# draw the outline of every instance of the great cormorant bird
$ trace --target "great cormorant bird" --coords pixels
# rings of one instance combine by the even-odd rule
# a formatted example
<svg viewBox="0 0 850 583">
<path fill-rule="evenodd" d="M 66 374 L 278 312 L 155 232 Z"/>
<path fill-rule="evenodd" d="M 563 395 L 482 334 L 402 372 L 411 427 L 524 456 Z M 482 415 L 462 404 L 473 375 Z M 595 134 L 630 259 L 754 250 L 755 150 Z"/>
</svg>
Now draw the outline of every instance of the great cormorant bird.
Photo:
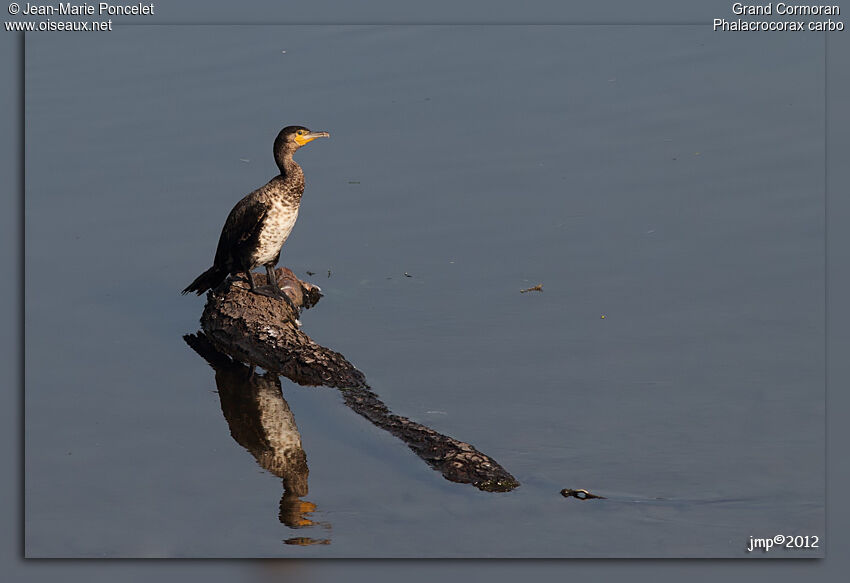
<svg viewBox="0 0 850 583">
<path fill-rule="evenodd" d="M 278 262 L 281 250 L 296 221 L 305 183 L 302 169 L 292 158 L 296 150 L 317 138 L 330 136 L 327 131 L 314 132 L 302 126 L 287 126 L 280 131 L 274 143 L 274 158 L 281 173 L 266 184 L 242 198 L 229 213 L 221 233 L 212 267 L 199 276 L 183 290 L 182 295 L 193 291 L 199 295 L 218 286 L 231 274 L 245 272 L 253 292 L 289 300 L 277 284 L 274 268 Z M 260 266 L 265 267 L 269 283 L 267 290 L 256 286 L 252 270 Z"/>
</svg>

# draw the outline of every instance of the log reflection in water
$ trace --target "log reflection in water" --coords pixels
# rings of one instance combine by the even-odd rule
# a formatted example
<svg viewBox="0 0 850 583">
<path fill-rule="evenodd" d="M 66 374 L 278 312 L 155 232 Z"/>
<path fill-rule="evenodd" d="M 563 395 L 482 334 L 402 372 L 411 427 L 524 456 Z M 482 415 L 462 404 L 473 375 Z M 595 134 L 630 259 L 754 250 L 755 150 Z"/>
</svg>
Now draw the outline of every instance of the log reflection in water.
<svg viewBox="0 0 850 583">
<path fill-rule="evenodd" d="M 251 453 L 260 466 L 282 480 L 284 490 L 279 506 L 279 520 L 292 529 L 318 525 L 308 517 L 316 508 L 315 504 L 300 499 L 308 494 L 308 482 L 309 470 L 300 435 L 292 412 L 282 394 L 281 383 L 278 375 L 271 373 L 260 374 L 255 369 L 232 359 L 216 349 L 202 333 L 184 336 L 184 340 L 215 369 L 215 379 L 222 411 L 234 440 Z"/>
</svg>

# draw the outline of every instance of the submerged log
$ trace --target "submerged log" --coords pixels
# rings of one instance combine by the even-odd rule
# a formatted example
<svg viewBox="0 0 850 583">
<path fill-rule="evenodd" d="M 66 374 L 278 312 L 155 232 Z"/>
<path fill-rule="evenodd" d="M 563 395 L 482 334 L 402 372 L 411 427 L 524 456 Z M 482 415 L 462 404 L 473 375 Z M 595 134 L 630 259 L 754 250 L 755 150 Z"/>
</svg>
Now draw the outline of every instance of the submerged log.
<svg viewBox="0 0 850 583">
<path fill-rule="evenodd" d="M 279 286 L 290 299 L 292 303 L 251 292 L 247 280 L 231 277 L 215 290 L 210 292 L 201 320 L 205 340 L 217 350 L 237 361 L 259 366 L 271 373 L 282 375 L 301 385 L 334 387 L 341 390 L 346 405 L 378 427 L 389 432 L 403 441 L 421 458 L 451 481 L 471 484 L 482 490 L 505 492 L 517 487 L 520 483 L 498 463 L 469 444 L 439 433 L 428 427 L 392 413 L 370 388 L 364 375 L 340 354 L 316 343 L 300 330 L 298 315 L 292 306 L 308 308 L 316 304 L 322 295 L 318 287 L 298 279 L 290 269 L 278 268 L 276 272 Z M 255 274 L 259 284 L 266 284 L 265 277 Z M 188 343 L 197 349 L 197 344 L 186 337 Z M 202 354 L 212 366 L 212 359 Z"/>
</svg>

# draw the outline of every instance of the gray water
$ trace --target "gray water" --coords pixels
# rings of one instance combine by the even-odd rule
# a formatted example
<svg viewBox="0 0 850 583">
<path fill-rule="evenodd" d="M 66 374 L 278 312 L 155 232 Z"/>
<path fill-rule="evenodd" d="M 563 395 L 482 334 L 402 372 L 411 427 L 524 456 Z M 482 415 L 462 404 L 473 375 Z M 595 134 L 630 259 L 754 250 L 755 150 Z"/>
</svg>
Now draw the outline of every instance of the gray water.
<svg viewBox="0 0 850 583">
<path fill-rule="evenodd" d="M 745 557 L 750 536 L 824 534 L 824 63 L 822 35 L 716 35 L 703 26 L 545 26 L 231 27 L 148 26 L 118 29 L 107 37 L 29 35 L 26 47 L 26 555 L 32 557 Z M 222 221 L 235 201 L 273 176 L 272 141 L 280 128 L 293 122 L 332 134 L 297 153 L 308 180 L 299 220 L 280 262 L 323 287 L 325 298 L 302 318 L 307 334 L 353 361 L 391 410 L 472 444 L 504 465 L 523 485 L 509 494 L 494 494 L 446 481 L 395 439 L 347 409 L 337 390 L 281 383 L 307 455 L 312 526 L 292 528 L 278 519 L 282 486 L 229 434 L 211 369 L 181 339 L 197 329 L 203 301 L 178 292 L 210 264 Z M 587 488 L 608 500 L 582 501 L 560 497 L 561 488 Z M 330 542 L 301 547 L 282 543 L 296 536 Z M 790 556 L 822 556 L 822 545 Z M 518 293 L 539 283 L 543 292 Z"/>
</svg>

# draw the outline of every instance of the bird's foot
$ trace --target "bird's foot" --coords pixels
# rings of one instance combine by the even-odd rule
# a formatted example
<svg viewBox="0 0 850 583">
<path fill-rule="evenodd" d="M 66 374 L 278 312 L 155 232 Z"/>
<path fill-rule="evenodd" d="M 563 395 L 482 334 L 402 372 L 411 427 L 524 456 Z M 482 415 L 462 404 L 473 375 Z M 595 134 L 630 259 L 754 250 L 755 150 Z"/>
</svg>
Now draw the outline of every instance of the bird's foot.
<svg viewBox="0 0 850 583">
<path fill-rule="evenodd" d="M 300 314 L 300 310 L 294 303 L 291 298 L 276 285 L 257 286 L 253 291 L 253 292 L 273 299 L 284 300 L 291 308 L 295 315 L 292 320 L 295 326 L 300 328 L 302 325 L 298 317 Z"/>
<path fill-rule="evenodd" d="M 276 286 L 270 285 L 266 285 L 262 286 L 258 286 L 253 289 L 253 293 L 275 299 L 281 299 L 281 297 L 286 295 Z"/>
</svg>

